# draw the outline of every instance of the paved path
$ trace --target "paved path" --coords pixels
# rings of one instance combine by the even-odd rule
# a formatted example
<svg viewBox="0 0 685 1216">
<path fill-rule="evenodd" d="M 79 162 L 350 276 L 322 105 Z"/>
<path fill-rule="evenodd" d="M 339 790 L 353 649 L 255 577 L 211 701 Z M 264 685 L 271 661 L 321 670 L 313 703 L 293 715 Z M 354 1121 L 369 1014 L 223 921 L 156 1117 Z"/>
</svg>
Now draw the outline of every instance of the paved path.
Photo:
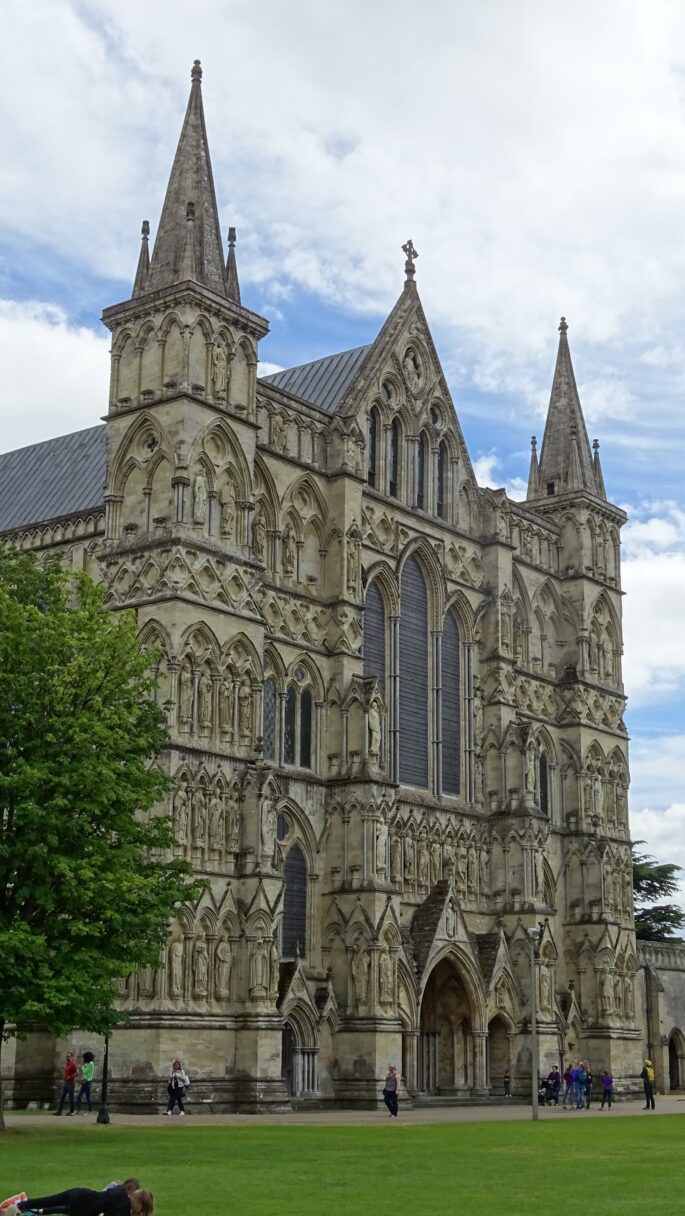
<svg viewBox="0 0 685 1216">
<path fill-rule="evenodd" d="M 288 1112 L 279 1114 L 196 1114 L 191 1105 L 189 1116 L 181 1121 L 180 1116 L 112 1114 L 112 1123 L 121 1126 L 175 1125 L 181 1123 L 185 1126 L 202 1125 L 250 1126 L 271 1125 L 327 1125 L 356 1126 L 395 1125 L 384 1108 L 376 1111 L 330 1110 Z M 398 1124 L 420 1125 L 504 1121 L 530 1121 L 531 1107 L 513 1103 L 493 1106 L 434 1106 L 403 1110 L 401 1103 Z M 604 1119 L 629 1116 L 650 1115 L 642 1110 L 642 1101 L 617 1102 L 610 1110 L 601 1110 L 599 1103 L 593 1105 L 589 1112 L 553 1107 L 540 1108 L 540 1120 Z M 35 1126 L 51 1117 L 45 1113 L 7 1112 L 7 1126 Z M 685 1097 L 657 1096 L 657 1114 L 685 1114 Z M 63 1116 L 57 1126 L 71 1128 L 93 1124 L 95 1116 L 82 1115 L 73 1117 Z"/>
</svg>

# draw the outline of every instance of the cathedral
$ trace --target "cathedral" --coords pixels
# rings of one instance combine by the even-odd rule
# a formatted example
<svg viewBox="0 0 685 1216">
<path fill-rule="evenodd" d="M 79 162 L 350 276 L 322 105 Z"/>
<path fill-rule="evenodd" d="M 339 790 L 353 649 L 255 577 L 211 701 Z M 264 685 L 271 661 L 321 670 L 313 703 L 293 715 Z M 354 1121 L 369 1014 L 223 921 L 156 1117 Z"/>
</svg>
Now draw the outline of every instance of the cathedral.
<svg viewBox="0 0 685 1216">
<path fill-rule="evenodd" d="M 193 1079 L 193 1101 L 214 1110 L 265 1110 L 302 1103 L 375 1106 L 389 1063 L 396 1063 L 411 1101 L 486 1100 L 510 1070 L 515 1094 L 530 1093 L 532 1016 L 541 1070 L 582 1057 L 613 1072 L 619 1092 L 634 1088 L 647 1049 L 661 1084 L 685 1083 L 685 1037 L 667 1021 L 672 1005 L 656 950 L 638 953 L 634 934 L 622 658 L 620 530 L 626 516 L 607 499 L 597 443 L 588 440 L 563 317 L 541 452 L 533 441 L 525 502 L 478 485 L 416 286 L 416 249 L 408 240 L 400 296 L 373 342 L 260 378 L 258 345 L 270 326 L 241 300 L 234 228 L 224 255 L 196 60 L 182 129 L 152 250 L 146 220 L 131 296 L 102 314 L 111 336 L 111 387 L 103 424 L 0 457 L 0 535 L 4 541 L 51 555 L 103 582 L 110 609 L 135 608 L 142 644 L 155 655 L 159 701 L 168 707 L 168 743 L 157 761 L 168 775 L 177 849 L 208 882 L 199 903 L 180 910 L 159 965 L 120 980 L 118 1000 L 128 1019 L 111 1040 L 111 1097 L 127 1110 L 160 1110 L 170 1062 L 178 1056 Z M 76 1030 L 67 1045 L 39 1033 L 8 1047 L 5 1082 L 16 1103 L 49 1101 L 64 1048 L 101 1048 Z M 673 946 L 674 972 L 685 963 Z"/>
</svg>

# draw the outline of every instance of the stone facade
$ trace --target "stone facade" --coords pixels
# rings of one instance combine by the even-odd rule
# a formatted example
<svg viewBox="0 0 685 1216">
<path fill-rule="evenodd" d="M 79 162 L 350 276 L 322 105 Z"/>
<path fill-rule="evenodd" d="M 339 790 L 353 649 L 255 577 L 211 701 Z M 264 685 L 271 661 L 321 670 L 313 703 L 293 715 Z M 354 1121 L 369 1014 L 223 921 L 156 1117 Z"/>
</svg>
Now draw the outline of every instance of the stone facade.
<svg viewBox="0 0 685 1216">
<path fill-rule="evenodd" d="M 196 63 L 189 104 L 151 259 L 146 224 L 132 298 L 103 313 L 112 337 L 111 388 L 106 427 L 106 484 L 102 509 L 38 522 L 6 534 L 12 542 L 52 552 L 103 580 L 111 609 L 135 608 L 144 645 L 158 653 L 159 700 L 168 704 L 169 745 L 158 759 L 169 777 L 178 849 L 210 883 L 204 896 L 175 922 L 160 965 L 121 980 L 120 999 L 130 1023 L 113 1037 L 113 1099 L 136 1110 L 159 1105 L 170 1060 L 179 1055 L 193 1078 L 193 1097 L 221 1109 L 257 1109 L 294 1100 L 376 1104 L 389 1060 L 398 1063 L 411 1094 L 472 1097 L 498 1091 L 507 1065 L 521 1093 L 530 1077 L 531 926 L 546 923 L 535 967 L 541 1068 L 581 1055 L 613 1071 L 619 1090 L 635 1086 L 646 1041 L 643 966 L 659 971 L 659 960 L 635 950 L 627 802 L 628 764 L 621 665 L 620 510 L 606 500 L 597 446 L 591 455 L 563 323 L 540 463 L 534 442 L 527 501 L 478 487 L 415 284 L 415 249 L 407 242 L 403 293 L 372 345 L 260 380 L 257 349 L 268 322 L 241 305 L 233 229 L 224 263 Z M 7 1080 L 18 1101 L 45 1098 L 63 1045 L 38 1036 L 11 1049 Z M 76 1049 L 93 1045 L 75 1033 Z"/>
</svg>

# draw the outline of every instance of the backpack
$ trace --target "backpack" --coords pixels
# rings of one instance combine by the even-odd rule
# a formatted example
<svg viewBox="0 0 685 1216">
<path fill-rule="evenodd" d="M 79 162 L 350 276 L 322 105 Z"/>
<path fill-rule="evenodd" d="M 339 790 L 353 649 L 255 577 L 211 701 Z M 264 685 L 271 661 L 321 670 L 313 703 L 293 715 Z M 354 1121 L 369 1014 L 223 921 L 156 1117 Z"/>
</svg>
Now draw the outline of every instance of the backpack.
<svg viewBox="0 0 685 1216">
<path fill-rule="evenodd" d="M 581 1070 L 578 1075 L 577 1081 L 580 1086 L 584 1086 L 587 1082 L 588 1076 L 585 1070 Z"/>
<path fill-rule="evenodd" d="M 653 1067 L 647 1066 L 645 1069 L 645 1078 L 648 1083 L 653 1084 L 655 1079 L 655 1073 Z"/>
</svg>

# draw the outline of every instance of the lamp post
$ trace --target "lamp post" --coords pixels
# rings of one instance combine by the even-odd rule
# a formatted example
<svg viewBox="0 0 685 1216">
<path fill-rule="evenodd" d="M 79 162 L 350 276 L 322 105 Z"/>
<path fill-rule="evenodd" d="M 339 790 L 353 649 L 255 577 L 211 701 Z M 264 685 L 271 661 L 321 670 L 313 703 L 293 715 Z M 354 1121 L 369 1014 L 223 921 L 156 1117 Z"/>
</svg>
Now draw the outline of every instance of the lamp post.
<svg viewBox="0 0 685 1216">
<path fill-rule="evenodd" d="M 539 964 L 539 949 L 545 929 L 545 922 L 539 922 L 536 927 L 529 927 L 527 931 L 530 944 L 531 974 L 531 1047 L 532 1077 L 532 1120 L 539 1120 L 538 1084 L 537 1021 L 537 976 L 536 971 Z"/>
<path fill-rule="evenodd" d="M 110 1124 L 110 1118 L 107 1104 L 108 1096 L 109 1047 L 109 1032 L 105 1033 L 105 1042 L 101 1088 L 101 1100 L 96 1122 L 99 1124 Z"/>
</svg>

